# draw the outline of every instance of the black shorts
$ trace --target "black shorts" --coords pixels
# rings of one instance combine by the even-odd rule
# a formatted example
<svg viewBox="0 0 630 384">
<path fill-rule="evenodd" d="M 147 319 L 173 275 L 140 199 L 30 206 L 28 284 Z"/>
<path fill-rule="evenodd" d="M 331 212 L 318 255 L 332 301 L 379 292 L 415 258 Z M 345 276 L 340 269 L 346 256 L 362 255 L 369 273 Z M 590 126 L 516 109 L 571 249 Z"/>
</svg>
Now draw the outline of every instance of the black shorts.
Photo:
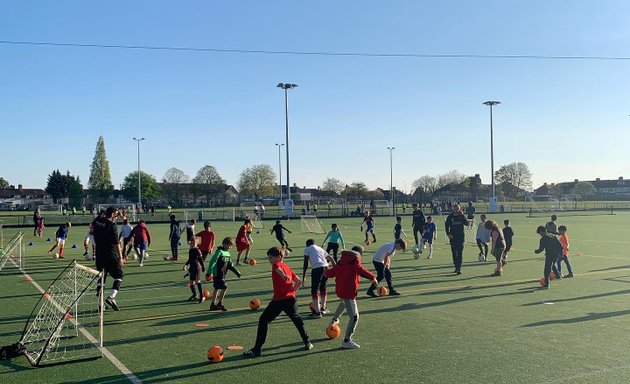
<svg viewBox="0 0 630 384">
<path fill-rule="evenodd" d="M 221 278 L 215 278 L 213 281 L 213 288 L 215 289 L 219 289 L 224 290 L 228 288 L 226 284 L 226 283 L 225 279 Z"/>
<path fill-rule="evenodd" d="M 193 269 L 189 270 L 189 277 L 190 281 L 199 281 L 200 279 L 200 271 L 197 269 Z"/>
<path fill-rule="evenodd" d="M 117 279 L 123 279 L 124 275 L 121 264 L 115 259 L 111 259 L 106 261 L 100 265 L 97 264 L 97 270 L 100 272 L 105 271 L 105 275 L 109 274 L 112 278 Z"/>
</svg>

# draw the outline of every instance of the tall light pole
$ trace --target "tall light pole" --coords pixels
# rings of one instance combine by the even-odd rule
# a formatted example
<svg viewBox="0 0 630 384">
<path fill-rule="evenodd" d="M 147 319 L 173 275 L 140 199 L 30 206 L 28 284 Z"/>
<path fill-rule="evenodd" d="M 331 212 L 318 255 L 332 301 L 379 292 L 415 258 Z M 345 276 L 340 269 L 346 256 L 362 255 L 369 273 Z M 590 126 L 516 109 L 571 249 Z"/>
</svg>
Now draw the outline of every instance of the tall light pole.
<svg viewBox="0 0 630 384">
<path fill-rule="evenodd" d="M 490 106 L 490 141 L 491 149 L 490 147 L 491 159 L 491 174 L 492 194 L 489 203 L 489 212 L 496 212 L 497 204 L 494 169 L 493 141 L 493 106 L 499 105 L 501 103 L 498 101 L 487 101 L 482 104 Z"/>
<path fill-rule="evenodd" d="M 286 148 L 286 166 L 287 170 L 286 174 L 287 184 L 287 204 L 292 206 L 292 201 L 290 191 L 290 175 L 289 146 L 289 131 L 288 108 L 288 90 L 294 88 L 298 86 L 297 84 L 287 83 L 280 83 L 276 86 L 284 90 L 285 102 L 285 130 L 286 138 L 285 142 Z M 292 213 L 291 211 L 287 213 Z"/>
<path fill-rule="evenodd" d="M 392 153 L 395 148 L 396 147 L 389 147 L 388 145 L 387 149 L 389 150 L 390 160 L 390 189 L 392 205 L 392 215 L 396 214 L 395 213 L 394 205 L 395 203 L 393 185 L 393 168 Z"/>
<path fill-rule="evenodd" d="M 281 143 L 274 143 L 276 144 L 274 145 L 278 147 L 278 151 L 279 181 L 279 190 L 280 202 L 281 204 L 283 199 L 282 186 L 282 176 L 281 157 L 281 147 L 285 145 Z"/>
<path fill-rule="evenodd" d="M 140 142 L 146 140 L 145 138 L 138 138 L 134 137 L 133 140 L 137 142 L 138 150 L 137 149 L 138 161 L 138 200 L 137 207 L 135 211 L 136 211 L 137 214 L 141 206 L 141 184 L 140 163 Z"/>
</svg>

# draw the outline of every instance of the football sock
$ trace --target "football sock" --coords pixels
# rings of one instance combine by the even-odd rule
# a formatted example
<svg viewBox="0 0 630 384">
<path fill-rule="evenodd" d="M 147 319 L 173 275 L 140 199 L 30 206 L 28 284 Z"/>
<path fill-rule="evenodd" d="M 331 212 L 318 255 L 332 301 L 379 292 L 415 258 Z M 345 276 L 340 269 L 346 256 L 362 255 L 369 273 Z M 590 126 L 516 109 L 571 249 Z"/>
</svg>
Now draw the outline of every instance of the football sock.
<svg viewBox="0 0 630 384">
<path fill-rule="evenodd" d="M 197 296 L 196 295 L 195 285 L 193 285 L 191 284 L 190 288 L 193 296 Z"/>
<path fill-rule="evenodd" d="M 117 295 L 118 291 L 117 289 L 112 289 L 112 290 L 109 296 L 110 297 L 113 299 L 115 299 L 116 295 Z"/>
<path fill-rule="evenodd" d="M 63 256 L 64 248 L 62 248 L 64 247 L 60 248 L 59 255 L 61 257 Z"/>
<path fill-rule="evenodd" d="M 197 287 L 201 297 L 202 294 L 203 296 L 203 291 L 202 284 L 200 281 L 198 284 L 197 282 Z"/>
<path fill-rule="evenodd" d="M 327 292 L 325 291 L 321 293 L 321 308 L 324 308 L 324 310 L 327 306 Z"/>
</svg>

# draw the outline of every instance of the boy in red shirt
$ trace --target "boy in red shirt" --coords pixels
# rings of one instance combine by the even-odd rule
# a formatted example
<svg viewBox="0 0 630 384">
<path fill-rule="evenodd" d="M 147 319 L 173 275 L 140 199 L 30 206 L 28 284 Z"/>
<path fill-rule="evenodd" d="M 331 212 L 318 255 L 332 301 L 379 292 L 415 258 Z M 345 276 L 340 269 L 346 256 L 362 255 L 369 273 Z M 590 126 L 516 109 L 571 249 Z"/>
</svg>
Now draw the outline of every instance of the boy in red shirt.
<svg viewBox="0 0 630 384">
<path fill-rule="evenodd" d="M 240 257 L 243 252 L 245 252 L 245 256 L 243 260 L 244 263 L 248 263 L 248 259 L 250 252 L 250 243 L 247 234 L 248 224 L 251 224 L 251 219 L 248 218 L 244 220 L 244 224 L 240 227 L 236 237 L 237 256 L 236 265 L 241 265 Z"/>
<path fill-rule="evenodd" d="M 215 233 L 211 229 L 211 224 L 208 220 L 204 222 L 204 230 L 199 232 L 194 236 L 202 238 L 199 247 L 202 253 L 202 258 L 205 263 L 208 254 L 212 254 L 214 250 L 215 237 Z"/>
<path fill-rule="evenodd" d="M 265 342 L 269 325 L 281 312 L 285 312 L 294 324 L 298 331 L 304 343 L 304 349 L 309 350 L 313 348 L 308 335 L 304 327 L 303 320 L 299 314 L 296 297 L 296 293 L 301 285 L 299 277 L 294 273 L 290 267 L 282 262 L 284 255 L 284 248 L 276 247 L 272 247 L 266 252 L 272 267 L 273 297 L 271 301 L 260 316 L 259 321 L 255 345 L 251 350 L 244 352 L 244 356 L 252 358 L 260 356 L 262 347 Z"/>
<path fill-rule="evenodd" d="M 574 277 L 572 267 L 569 261 L 569 238 L 566 233 L 567 227 L 563 225 L 558 227 L 558 232 L 560 235 L 559 239 L 562 245 L 563 249 L 562 254 L 557 260 L 557 269 L 561 276 L 561 262 L 564 261 L 567 267 L 569 274 L 562 277 L 569 278 Z"/>
<path fill-rule="evenodd" d="M 345 349 L 358 349 L 360 346 L 352 340 L 352 336 L 356 328 L 359 318 L 359 314 L 356 300 L 359 284 L 359 278 L 362 277 L 372 281 L 372 286 L 375 287 L 379 284 L 374 274 L 365 269 L 361 264 L 360 258 L 365 250 L 362 246 L 354 246 L 351 251 L 345 250 L 342 251 L 340 260 L 331 268 L 325 270 L 325 276 L 331 278 L 336 277 L 336 293 L 340 300 L 339 305 L 333 316 L 330 324 L 335 324 L 339 323 L 339 317 L 348 309 L 350 320 L 346 328 L 342 346 Z"/>
</svg>

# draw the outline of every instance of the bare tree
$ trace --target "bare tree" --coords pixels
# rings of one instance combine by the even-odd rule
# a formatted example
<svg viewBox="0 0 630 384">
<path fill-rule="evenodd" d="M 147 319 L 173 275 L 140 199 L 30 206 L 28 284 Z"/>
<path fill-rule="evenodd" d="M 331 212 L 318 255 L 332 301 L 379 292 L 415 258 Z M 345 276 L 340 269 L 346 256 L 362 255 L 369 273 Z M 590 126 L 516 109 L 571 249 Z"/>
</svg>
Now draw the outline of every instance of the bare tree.
<svg viewBox="0 0 630 384">
<path fill-rule="evenodd" d="M 529 190 L 532 188 L 532 174 L 527 165 L 521 162 L 515 162 L 501 166 L 495 173 L 495 178 L 498 184 L 510 184 L 518 189 Z"/>
<path fill-rule="evenodd" d="M 165 195 L 171 200 L 178 204 L 181 202 L 181 196 L 184 188 L 183 184 L 190 183 L 190 177 L 181 170 L 173 167 L 167 170 L 162 180 L 163 182 L 162 188 Z"/>
<path fill-rule="evenodd" d="M 464 174 L 456 170 L 452 170 L 437 177 L 437 185 L 438 189 L 450 185 L 457 185 L 463 183 L 468 178 Z"/>
<path fill-rule="evenodd" d="M 323 182 L 322 189 L 323 191 L 335 193 L 333 194 L 338 195 L 344 190 L 345 186 L 345 184 L 341 181 L 335 178 L 328 178 Z"/>
</svg>

